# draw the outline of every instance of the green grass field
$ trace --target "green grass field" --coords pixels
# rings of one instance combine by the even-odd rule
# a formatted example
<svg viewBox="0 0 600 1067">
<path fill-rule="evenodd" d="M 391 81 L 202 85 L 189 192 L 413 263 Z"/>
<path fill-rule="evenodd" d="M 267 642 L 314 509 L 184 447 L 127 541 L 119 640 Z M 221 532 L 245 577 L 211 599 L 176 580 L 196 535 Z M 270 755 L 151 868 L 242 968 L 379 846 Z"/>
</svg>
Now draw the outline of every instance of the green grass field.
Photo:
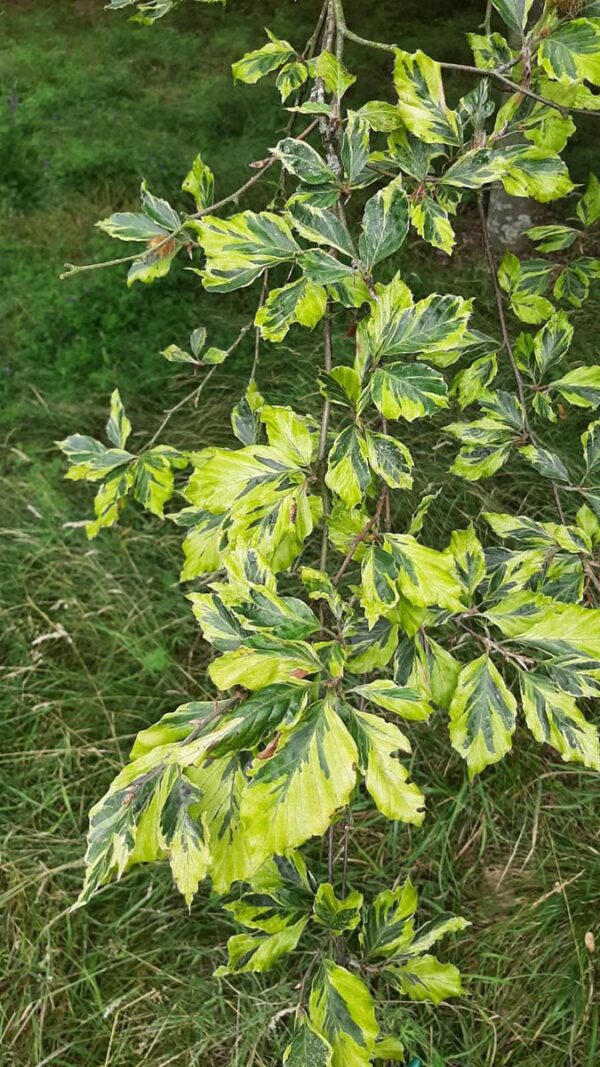
<svg viewBox="0 0 600 1067">
<path fill-rule="evenodd" d="M 273 87 L 233 88 L 228 64 L 261 37 L 263 25 L 300 42 L 308 35 L 316 3 L 232 2 L 230 13 L 192 3 L 151 31 L 136 27 L 95 0 L 6 0 L 1 7 L 0 219 L 3 266 L 0 295 L 2 490 L 0 573 L 1 838 L 0 898 L 5 929 L 0 985 L 3 1018 L 2 1061 L 9 1067 L 116 1067 L 184 1065 L 193 1067 L 274 1067 L 286 1045 L 286 1018 L 273 1022 L 292 999 L 304 966 L 238 981 L 211 979 L 231 930 L 227 918 L 205 888 L 188 913 L 164 868 L 138 869 L 82 911 L 69 913 L 80 886 L 87 811 L 125 759 L 134 733 L 166 711 L 204 691 L 205 652 L 179 585 L 179 533 L 129 512 L 125 524 L 88 544 L 80 524 L 92 507 L 86 489 L 63 480 L 64 463 L 53 442 L 73 431 L 101 434 L 111 389 L 119 386 L 141 444 L 157 427 L 161 412 L 189 390 L 189 381 L 158 352 L 203 322 L 217 345 L 232 338 L 250 314 L 247 295 L 209 298 L 193 275 L 177 268 L 163 284 L 126 291 L 122 268 L 90 272 L 61 283 L 62 263 L 109 258 L 116 247 L 92 226 L 112 210 L 134 207 L 141 176 L 158 195 L 172 197 L 198 149 L 212 163 L 222 194 L 235 189 L 247 175 L 246 161 L 264 157 L 281 124 Z M 411 870 L 430 915 L 444 907 L 465 914 L 473 924 L 454 951 L 471 996 L 436 1009 L 398 1001 L 389 1004 L 389 1024 L 427 1067 L 596 1067 L 600 1060 L 597 957 L 585 947 L 586 932 L 600 933 L 600 779 L 567 767 L 519 734 L 511 757 L 470 787 L 440 717 L 416 736 L 415 774 L 427 793 L 429 815 L 421 831 L 390 825 L 366 810 L 356 820 L 352 883 L 386 883 Z M 227 411 L 243 389 L 254 352 L 250 334 L 195 408 L 181 409 L 164 438 L 174 444 L 229 442 Z M 437 58 L 467 58 L 464 31 L 475 28 L 485 5 L 429 0 L 425 32 L 422 3 L 402 3 L 403 47 L 422 45 Z M 419 296 L 439 285 L 458 293 L 480 292 L 480 326 L 495 330 L 485 276 L 466 221 L 462 244 L 451 263 L 408 249 L 402 269 Z M 276 401 L 313 403 L 318 344 L 292 336 L 289 347 L 261 354 L 260 385 Z M 453 502 L 433 510 L 431 537 L 439 539 L 475 507 L 460 487 Z M 541 491 L 531 479 L 514 484 L 507 475 L 496 482 L 494 504 L 516 509 Z M 583 131 L 570 152 L 573 177 L 584 181 L 599 144 Z M 385 59 L 356 53 L 354 67 L 373 96 L 386 73 Z M 388 35 L 398 19 L 396 2 L 382 0 L 369 23 L 373 36 Z M 431 439 L 415 441 L 415 460 L 428 458 L 427 479 L 443 478 L 449 462 L 443 451 L 429 462 Z M 592 299 L 581 322 L 581 345 L 595 353 L 599 300 Z M 361 4 L 347 4 L 357 28 L 366 28 Z M 403 507 L 410 512 L 424 487 L 423 478 Z M 254 189 L 252 204 L 269 197 Z"/>
</svg>

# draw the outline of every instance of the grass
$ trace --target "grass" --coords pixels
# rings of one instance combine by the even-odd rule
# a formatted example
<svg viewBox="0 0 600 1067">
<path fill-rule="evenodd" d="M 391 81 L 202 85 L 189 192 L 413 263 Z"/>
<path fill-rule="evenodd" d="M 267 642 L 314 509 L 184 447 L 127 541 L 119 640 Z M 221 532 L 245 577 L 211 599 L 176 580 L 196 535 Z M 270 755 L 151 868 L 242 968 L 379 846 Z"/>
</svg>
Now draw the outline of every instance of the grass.
<svg viewBox="0 0 600 1067">
<path fill-rule="evenodd" d="M 140 441 L 153 432 L 161 411 L 189 388 L 179 371 L 158 357 L 159 350 L 203 321 L 220 344 L 250 317 L 245 294 L 224 303 L 200 292 L 195 278 L 180 270 L 159 286 L 126 290 L 120 268 L 57 281 L 63 260 L 82 262 L 109 256 L 115 247 L 91 227 L 110 210 L 134 206 L 142 174 L 159 195 L 172 195 L 198 148 L 215 167 L 220 191 L 229 192 L 245 178 L 245 161 L 265 155 L 265 133 L 279 122 L 271 89 L 233 89 L 227 65 L 260 37 L 262 24 L 299 41 L 308 34 L 312 5 L 237 4 L 234 14 L 192 3 L 154 32 L 140 31 L 92 0 L 6 3 L 2 21 L 7 46 L 0 57 L 6 108 L 0 122 L 3 278 L 0 306 L 2 425 L 2 742 L 0 807 L 3 844 L 0 895 L 6 932 L 1 973 L 4 1061 L 11 1067 L 131 1067 L 135 1064 L 231 1067 L 273 1067 L 286 1043 L 286 1019 L 270 1024 L 289 1003 L 307 961 L 260 979 L 215 983 L 211 971 L 223 960 L 229 922 L 205 889 L 188 915 L 164 868 L 135 871 L 80 912 L 69 911 L 80 884 L 87 812 L 124 760 L 135 732 L 204 688 L 204 650 L 178 585 L 179 534 L 131 513 L 123 526 L 88 545 L 78 524 L 90 509 L 86 491 L 62 480 L 64 466 L 52 442 L 75 429 L 100 434 L 111 388 L 120 387 Z M 596 932 L 600 901 L 599 780 L 563 766 L 519 733 L 513 755 L 470 787 L 459 759 L 451 757 L 442 718 L 415 732 L 415 776 L 428 792 L 428 819 L 418 834 L 383 822 L 366 809 L 357 814 L 351 882 L 383 886 L 411 870 L 421 889 L 425 914 L 448 908 L 466 914 L 474 923 L 452 955 L 465 971 L 470 997 L 439 1009 L 390 1002 L 386 1021 L 427 1067 L 594 1067 L 600 1060 L 597 958 L 586 949 L 585 934 Z M 249 337 L 227 369 L 216 375 L 201 408 L 182 410 L 168 429 L 171 443 L 229 441 L 226 413 L 243 388 L 253 355 Z M 411 245 L 403 270 L 418 296 L 440 286 L 463 293 L 480 292 L 480 326 L 494 330 L 485 274 L 469 245 L 468 227 L 455 261 L 423 259 Z M 277 401 L 314 403 L 315 347 L 292 336 L 282 352 L 261 355 L 261 387 Z M 481 17 L 476 3 L 449 5 L 429 3 L 426 48 L 441 59 L 466 57 L 462 34 Z M 495 481 L 494 507 L 548 506 L 535 480 L 505 475 Z M 429 531 L 437 540 L 481 505 L 458 486 L 452 499 L 437 502 Z M 352 51 L 351 63 L 371 95 L 380 95 L 385 59 Z M 443 479 L 449 457 L 424 435 L 413 450 L 428 479 Z M 403 4 L 403 44 L 410 49 L 424 42 L 421 5 Z M 583 132 L 569 154 L 572 173 L 582 181 L 596 145 Z M 387 37 L 396 6 L 390 0 L 373 11 L 370 33 Z M 583 316 L 579 333 L 585 354 L 594 354 L 596 301 Z M 402 509 L 408 514 L 424 487 L 425 475 Z M 359 4 L 348 5 L 354 25 L 364 28 Z"/>
</svg>

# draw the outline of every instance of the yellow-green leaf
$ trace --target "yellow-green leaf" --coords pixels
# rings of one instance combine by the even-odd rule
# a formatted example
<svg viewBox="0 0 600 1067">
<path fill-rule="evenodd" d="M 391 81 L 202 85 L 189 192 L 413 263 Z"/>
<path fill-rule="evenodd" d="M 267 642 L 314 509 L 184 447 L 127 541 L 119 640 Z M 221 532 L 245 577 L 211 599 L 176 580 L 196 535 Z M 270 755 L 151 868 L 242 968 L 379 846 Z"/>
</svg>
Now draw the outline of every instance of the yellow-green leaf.
<svg viewBox="0 0 600 1067">
<path fill-rule="evenodd" d="M 501 759 L 510 750 L 516 722 L 516 701 L 491 659 L 485 654 L 464 667 L 461 671 L 450 707 L 450 737 L 452 745 L 467 762 L 470 778 Z"/>
<path fill-rule="evenodd" d="M 471 599 L 475 591 L 486 575 L 486 566 L 483 548 L 475 533 L 472 523 L 467 529 L 453 531 L 450 542 L 449 550 L 455 561 L 459 577 Z"/>
<path fill-rule="evenodd" d="M 393 535 L 387 534 L 385 540 L 399 564 L 399 586 L 402 593 L 414 605 L 424 607 L 436 605 L 452 611 L 461 611 L 465 608 L 462 602 L 463 590 L 453 557 L 448 552 L 441 552 L 424 546 L 411 535 Z"/>
<path fill-rule="evenodd" d="M 366 438 L 353 426 L 343 430 L 336 438 L 329 453 L 327 474 L 325 480 L 330 489 L 337 494 L 348 507 L 352 508 L 361 502 L 371 479 L 367 456 Z"/>
<path fill-rule="evenodd" d="M 530 672 L 521 672 L 520 683 L 524 712 L 528 727 L 538 742 L 548 744 L 557 749 L 564 761 L 580 763 L 595 770 L 600 770 L 600 746 L 597 727 L 586 720 L 576 704 L 574 697 L 559 690 L 544 676 Z"/>
<path fill-rule="evenodd" d="M 313 904 L 313 914 L 315 922 L 324 927 L 336 936 L 355 929 L 359 925 L 363 898 L 361 893 L 354 891 L 341 900 L 337 897 L 331 884 L 327 882 L 319 885 Z"/>
<path fill-rule="evenodd" d="M 438 409 L 448 407 L 447 386 L 442 373 L 426 365 L 396 362 L 376 370 L 371 380 L 371 392 L 374 404 L 386 419 L 396 419 L 403 418 L 410 422 L 418 418 L 434 414 Z"/>
<path fill-rule="evenodd" d="M 429 1001 L 436 1005 L 452 997 L 459 996 L 465 992 L 458 968 L 452 964 L 443 964 L 434 955 L 424 955 L 407 961 L 404 965 L 385 968 L 384 976 L 394 987 L 415 1001 Z"/>
<path fill-rule="evenodd" d="M 332 1049 L 331 1067 L 368 1067 L 372 1060 L 379 1029 L 375 1016 L 375 1005 L 367 986 L 358 976 L 325 958 L 312 984 L 309 1007 L 311 1025 L 329 1042 Z"/>
<path fill-rule="evenodd" d="M 281 957 L 288 954 L 296 948 L 308 920 L 304 918 L 296 923 L 272 934 L 254 933 L 242 933 L 229 938 L 227 946 L 229 959 L 227 965 L 218 967 L 214 973 L 216 977 L 232 974 L 255 972 L 264 972 L 271 969 Z"/>
<path fill-rule="evenodd" d="M 290 1044 L 284 1053 L 283 1064 L 287 1067 L 331 1067 L 332 1059 L 332 1049 L 328 1042 L 311 1028 L 306 1020 L 302 1019 L 294 1033 Z"/>
<path fill-rule="evenodd" d="M 374 472 L 381 477 L 388 486 L 395 489 L 412 489 L 413 480 L 411 472 L 414 464 L 410 451 L 404 443 L 389 435 L 377 433 L 367 430 L 366 434 L 367 454 L 369 463 Z"/>
<path fill-rule="evenodd" d="M 279 39 L 267 29 L 267 34 L 270 38 L 269 43 L 256 50 L 247 53 L 238 61 L 232 65 L 232 72 L 235 80 L 250 84 L 254 84 L 264 76 L 295 57 L 295 50 L 287 41 Z"/>
<path fill-rule="evenodd" d="M 311 71 L 314 76 L 322 80 L 327 90 L 340 100 L 350 86 L 356 82 L 356 77 L 349 72 L 335 55 L 325 49 L 310 63 Z"/>
<path fill-rule="evenodd" d="M 227 292 L 250 285 L 265 269 L 294 260 L 300 250 L 287 224 L 281 216 L 267 211 L 259 213 L 245 211 L 226 219 L 206 215 L 195 226 L 198 233 L 198 240 L 206 255 L 206 267 L 202 274 L 204 287 L 210 291 Z"/>
<path fill-rule="evenodd" d="M 600 403 L 600 366 L 582 366 L 570 371 L 562 377 L 551 383 L 551 389 L 556 391 L 568 402 L 578 407 L 587 408 L 596 408 Z"/>
<path fill-rule="evenodd" d="M 414 197 L 410 200 L 409 213 L 410 222 L 420 236 L 431 245 L 451 255 L 456 241 L 455 234 L 447 212 L 444 207 L 430 196 L 422 196 L 418 198 Z"/>
<path fill-rule="evenodd" d="M 327 298 L 326 289 L 302 277 L 280 288 L 271 290 L 265 302 L 258 310 L 255 317 L 255 325 L 259 327 L 261 335 L 264 339 L 273 342 L 279 342 L 285 338 L 291 325 L 297 323 L 312 329 L 318 323 L 325 313 Z"/>
<path fill-rule="evenodd" d="M 528 15 L 534 0 L 492 0 L 493 5 L 509 28 L 517 34 L 521 34 L 525 29 L 527 23 Z"/>
<path fill-rule="evenodd" d="M 412 939 L 414 930 L 412 919 L 416 911 L 418 902 L 418 893 L 409 878 L 405 883 L 393 890 L 384 890 L 377 895 L 367 910 L 360 937 L 363 950 L 367 958 L 389 958 L 403 951 Z"/>
<path fill-rule="evenodd" d="M 460 130 L 456 113 L 448 108 L 446 104 L 440 65 L 420 50 L 412 54 L 397 49 L 394 70 L 394 82 L 399 98 L 399 112 L 407 128 L 416 136 L 427 143 L 441 143 L 452 145 L 460 145 Z"/>
<path fill-rule="evenodd" d="M 117 449 L 124 449 L 131 431 L 131 424 L 126 415 L 118 389 L 114 390 L 111 396 L 110 416 L 106 426 L 106 433 L 108 438 Z"/>
<path fill-rule="evenodd" d="M 214 198 L 214 176 L 210 167 L 203 162 L 202 157 L 198 152 L 189 171 L 182 184 L 182 190 L 193 196 L 198 211 L 204 210 L 212 205 Z"/>
<path fill-rule="evenodd" d="M 579 18 L 567 20 L 561 25 L 553 28 L 551 33 L 542 40 L 538 53 L 538 61 L 549 77 L 567 85 L 584 81 L 588 81 L 595 85 L 600 85 L 600 23 L 598 19 Z"/>
<path fill-rule="evenodd" d="M 360 770 L 364 776 L 366 787 L 378 809 L 389 819 L 419 825 L 423 822 L 425 800 L 418 786 L 408 781 L 408 770 L 392 755 L 398 751 L 410 752 L 410 743 L 397 727 L 378 716 L 352 708 L 350 729 L 357 745 Z"/>
<path fill-rule="evenodd" d="M 209 665 L 209 674 L 214 683 L 221 691 L 240 685 L 249 690 L 258 690 L 273 684 L 299 680 L 320 670 L 320 664 L 310 645 L 300 641 L 280 641 L 257 637 L 232 651 L 226 652 Z"/>
<path fill-rule="evenodd" d="M 359 254 L 369 272 L 379 262 L 396 252 L 404 242 L 408 228 L 408 200 L 402 185 L 402 178 L 393 179 L 385 188 L 375 194 L 365 205 L 361 227 L 362 231 L 359 241 Z"/>
<path fill-rule="evenodd" d="M 365 697 L 369 701 L 410 721 L 423 721 L 429 718 L 433 710 L 427 699 L 420 694 L 417 689 L 410 686 L 400 686 L 390 679 L 380 679 L 356 687 L 351 691 Z"/>
<path fill-rule="evenodd" d="M 242 798 L 242 822 L 255 869 L 269 856 L 288 852 L 313 836 L 321 836 L 329 826 L 336 812 L 347 803 L 356 781 L 356 746 L 331 701 L 327 699 L 314 702 L 298 715 L 293 723 L 282 728 L 276 751 L 269 759 L 255 762 L 255 773 Z"/>
<path fill-rule="evenodd" d="M 308 142 L 289 137 L 282 140 L 270 151 L 282 164 L 286 171 L 307 185 L 315 185 L 320 186 L 335 182 L 337 176 L 314 148 Z"/>
</svg>

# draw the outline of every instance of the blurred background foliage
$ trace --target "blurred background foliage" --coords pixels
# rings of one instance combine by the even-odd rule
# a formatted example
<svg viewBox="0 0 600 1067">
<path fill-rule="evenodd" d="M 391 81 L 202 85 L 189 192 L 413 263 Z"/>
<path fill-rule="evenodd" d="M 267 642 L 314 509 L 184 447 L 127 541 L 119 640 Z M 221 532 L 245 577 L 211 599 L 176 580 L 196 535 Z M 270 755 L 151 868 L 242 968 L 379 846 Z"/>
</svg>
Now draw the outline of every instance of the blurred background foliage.
<svg viewBox="0 0 600 1067">
<path fill-rule="evenodd" d="M 140 179 L 185 210 L 179 183 L 199 150 L 214 169 L 220 196 L 233 190 L 248 176 L 247 161 L 263 158 L 284 124 L 273 84 L 233 87 L 229 63 L 262 40 L 264 25 L 301 46 L 316 18 L 317 1 L 231 0 L 230 10 L 189 3 L 151 30 L 104 11 L 101 0 L 4 0 L 0 5 L 0 257 L 1 542 L 0 809 L 2 832 L 0 899 L 6 928 L 0 977 L 4 1032 L 1 1054 L 9 1067 L 111 1066 L 274 1067 L 286 1042 L 286 1020 L 272 1021 L 290 1001 L 302 970 L 217 984 L 210 975 L 223 957 L 229 923 L 205 890 L 194 903 L 190 918 L 163 869 L 138 871 L 101 895 L 85 912 L 68 913 L 80 883 L 87 810 L 122 763 L 134 733 L 179 702 L 203 694 L 205 652 L 178 583 L 180 536 L 173 528 L 128 513 L 123 525 L 88 545 L 80 524 L 92 506 L 86 490 L 63 481 L 64 465 L 52 442 L 76 430 L 101 435 L 110 391 L 119 386 L 140 443 L 155 429 L 162 410 L 182 397 L 190 382 L 158 353 L 203 323 L 215 345 L 229 342 L 250 315 L 255 296 L 210 297 L 180 263 L 163 283 L 126 289 L 122 267 L 59 280 L 62 264 L 111 258 L 116 247 L 92 226 L 111 211 L 136 208 Z M 589 950 L 600 907 L 599 781 L 592 773 L 564 767 L 519 735 L 513 756 L 470 787 L 439 719 L 416 739 L 415 775 L 428 794 L 429 817 L 421 831 L 391 826 L 367 811 L 357 819 L 358 853 L 351 880 L 387 883 L 410 868 L 433 912 L 445 907 L 469 915 L 474 925 L 461 943 L 460 959 L 472 996 L 442 1008 L 390 1003 L 388 1022 L 426 1067 L 595 1067 L 600 1061 L 597 956 Z M 353 0 L 345 4 L 352 27 L 447 60 L 470 61 L 464 32 L 477 29 L 486 5 L 472 0 L 383 0 L 368 7 Z M 466 212 L 453 260 L 410 243 L 401 270 L 418 296 L 440 289 L 478 297 L 479 326 L 496 332 L 474 219 Z M 165 438 L 171 444 L 229 443 L 228 411 L 243 390 L 254 350 L 250 334 L 210 385 L 198 409 L 182 408 Z M 298 333 L 275 351 L 261 353 L 259 383 L 270 399 L 311 406 L 320 340 Z M 360 76 L 357 94 L 392 99 L 388 57 L 348 47 L 347 63 Z M 405 507 L 410 511 L 427 481 L 443 480 L 450 460 L 445 448 L 432 454 L 433 434 L 411 431 L 422 480 Z M 435 542 L 479 505 L 458 481 L 455 493 L 434 508 L 428 534 Z M 584 124 L 566 152 L 573 179 L 582 183 L 598 162 L 598 134 Z M 495 479 L 494 507 L 516 510 L 540 490 L 533 480 Z M 579 352 L 597 354 L 597 298 L 578 317 Z M 267 203 L 269 178 L 253 190 L 249 207 Z M 471 86 L 459 78 L 447 80 L 452 98 Z"/>
</svg>

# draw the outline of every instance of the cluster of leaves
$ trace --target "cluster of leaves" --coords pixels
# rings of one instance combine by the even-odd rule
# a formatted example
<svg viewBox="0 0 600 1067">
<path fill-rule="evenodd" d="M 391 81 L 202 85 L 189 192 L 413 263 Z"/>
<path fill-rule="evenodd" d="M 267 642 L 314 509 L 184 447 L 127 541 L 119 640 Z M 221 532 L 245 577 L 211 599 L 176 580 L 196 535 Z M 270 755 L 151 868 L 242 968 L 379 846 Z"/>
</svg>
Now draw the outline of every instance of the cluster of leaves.
<svg viewBox="0 0 600 1067">
<path fill-rule="evenodd" d="M 518 319 L 529 324 L 539 324 L 545 322 L 557 312 L 548 296 L 550 292 L 555 300 L 567 307 L 580 309 L 589 295 L 591 283 L 599 277 L 598 260 L 588 256 L 580 255 L 562 263 L 556 260 L 550 262 L 544 259 L 520 261 L 510 253 L 504 255 L 499 274 L 500 284 L 509 297 L 510 307 Z M 591 175 L 586 191 L 576 204 L 576 220 L 579 226 L 561 225 L 547 225 L 533 227 L 525 231 L 541 252 L 558 252 L 574 247 L 583 249 L 589 229 L 600 219 L 600 186 L 596 177 Z"/>
<path fill-rule="evenodd" d="M 377 269 L 403 246 L 411 226 L 426 241 L 450 255 L 455 241 L 451 219 L 464 201 L 499 181 L 509 194 L 549 202 L 575 191 L 560 153 L 576 127 L 568 110 L 598 107 L 590 84 L 600 85 L 600 21 L 595 3 L 583 3 L 580 18 L 548 2 L 538 23 L 528 25 L 531 0 L 494 0 L 494 7 L 519 43 L 512 47 L 499 32 L 470 36 L 478 85 L 451 109 L 446 101 L 439 62 L 390 46 L 396 102 L 375 101 L 344 111 L 342 101 L 356 80 L 341 62 L 347 28 L 340 0 L 330 0 L 304 53 L 268 32 L 268 43 L 233 64 L 234 77 L 251 84 L 273 73 L 283 101 L 295 92 L 289 128 L 261 168 L 280 167 L 279 191 L 268 210 L 216 214 L 238 195 L 214 203 L 213 173 L 198 155 L 182 186 L 195 199 L 196 213 L 183 216 L 142 186 L 141 213 L 116 214 L 98 224 L 111 237 L 145 244 L 132 258 L 128 281 L 150 282 L 166 273 L 179 250 L 186 249 L 206 291 L 224 294 L 260 282 L 261 295 L 254 322 L 258 342 L 280 343 L 291 329 L 325 327 L 322 418 L 266 402 L 253 375 L 231 418 L 239 447 L 183 452 L 153 442 L 136 456 L 125 449 L 131 428 L 117 392 L 106 431 L 112 448 L 77 434 L 62 442 L 74 478 L 101 482 L 89 535 L 116 523 L 129 496 L 158 516 L 177 494 L 186 505 L 167 516 L 186 530 L 181 578 L 202 633 L 216 653 L 208 669 L 214 700 L 186 703 L 137 736 L 130 761 L 92 811 L 83 901 L 134 864 L 169 859 L 175 882 L 189 903 L 206 877 L 245 931 L 230 939 L 228 973 L 264 970 L 296 947 L 309 922 L 328 930 L 331 942 L 315 973 L 306 1010 L 301 1003 L 285 1063 L 344 1067 L 403 1057 L 399 1041 L 379 1035 L 372 990 L 374 977 L 413 999 L 437 1002 L 462 991 L 458 971 L 427 952 L 443 934 L 464 928 L 465 920 L 443 915 L 415 931 L 416 892 L 409 882 L 364 904 L 361 893 L 314 880 L 298 849 L 343 822 L 347 842 L 351 807 L 370 802 L 388 819 L 418 826 L 424 817 L 424 795 L 397 754 L 411 755 L 411 740 L 396 722 L 425 723 L 435 714 L 447 716 L 450 742 L 473 776 L 504 757 L 512 746 L 519 709 L 532 736 L 567 760 L 600 770 L 599 734 L 578 703 L 600 694 L 600 612 L 592 606 L 600 538 L 600 420 L 579 428 L 583 452 L 577 471 L 544 437 L 571 405 L 574 415 L 600 405 L 600 367 L 572 362 L 573 317 L 600 271 L 600 262 L 584 254 L 587 236 L 600 217 L 600 185 L 594 176 L 575 205 L 577 224 L 536 227 L 529 232 L 541 252 L 565 252 L 565 261 L 504 257 L 495 279 L 502 343 L 473 327 L 473 301 L 436 292 L 417 301 L 399 273 L 383 283 Z M 408 442 L 410 424 L 441 415 L 453 405 L 476 414 L 440 427 L 460 442 L 450 472 L 470 484 L 512 462 L 529 464 L 547 480 L 556 500 L 556 519 L 488 512 L 479 528 L 455 529 L 446 548 L 432 548 L 421 539 L 434 493 L 425 497 L 404 529 L 394 529 L 391 495 L 412 488 L 414 463 Z M 196 329 L 187 350 L 171 344 L 162 354 L 170 361 L 211 368 L 231 354 L 238 341 L 207 349 L 204 328 Z M 354 360 L 332 360 L 332 318 L 349 318 Z M 494 386 L 503 352 L 514 371 L 515 393 Z M 138 4 L 138 18 L 156 19 L 173 4 Z M 518 322 L 540 327 L 510 340 L 508 309 Z M 515 90 L 497 110 L 491 88 L 507 82 Z M 292 134 L 299 113 L 310 120 L 300 137 Z M 358 222 L 349 224 L 344 207 L 350 200 Z"/>
<path fill-rule="evenodd" d="M 139 457 L 126 450 L 126 446 L 132 427 L 125 413 L 118 390 L 114 390 L 111 400 L 110 416 L 106 426 L 106 435 L 112 447 L 107 447 L 97 440 L 88 436 L 75 434 L 58 443 L 72 464 L 66 476 L 70 479 L 102 483 L 95 497 L 95 519 L 86 525 L 88 537 L 94 538 L 102 528 L 113 525 L 118 522 L 121 511 L 130 495 L 160 519 L 164 516 L 164 505 L 172 496 L 174 488 L 174 471 L 187 465 L 187 458 L 174 449 L 162 445 L 146 449 Z"/>
</svg>

